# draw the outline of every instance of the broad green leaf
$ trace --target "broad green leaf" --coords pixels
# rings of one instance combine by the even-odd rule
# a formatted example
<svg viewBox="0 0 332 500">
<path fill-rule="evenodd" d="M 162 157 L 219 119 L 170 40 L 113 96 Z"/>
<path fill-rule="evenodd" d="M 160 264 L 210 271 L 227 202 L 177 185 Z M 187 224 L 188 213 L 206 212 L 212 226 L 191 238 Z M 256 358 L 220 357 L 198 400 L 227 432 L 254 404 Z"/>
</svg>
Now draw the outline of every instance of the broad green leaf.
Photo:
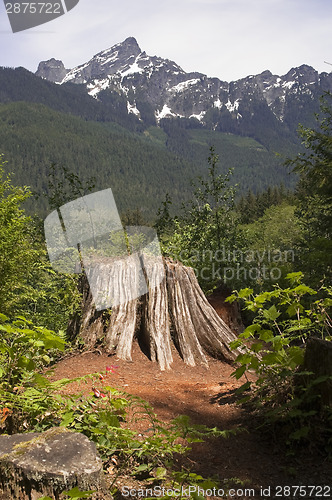
<svg viewBox="0 0 332 500">
<path fill-rule="evenodd" d="M 304 276 L 302 272 L 295 272 L 293 273 L 288 273 L 285 278 L 291 282 L 291 284 L 300 283 L 303 277 Z"/>
<path fill-rule="evenodd" d="M 293 303 L 288 307 L 286 311 L 290 318 L 291 317 L 296 316 L 298 312 L 299 311 L 303 310 L 303 306 L 301 306 L 301 304 L 294 302 L 296 303 Z"/>
<path fill-rule="evenodd" d="M 262 342 L 256 342 L 251 345 L 251 350 L 256 353 L 260 352 L 262 350 L 263 346 Z"/>
<path fill-rule="evenodd" d="M 147 464 L 142 464 L 135 468 L 135 469 L 132 473 L 132 475 L 136 475 L 142 472 L 145 472 L 151 469 L 151 465 Z"/>
<path fill-rule="evenodd" d="M 96 492 L 96 490 L 86 491 L 80 491 L 78 487 L 76 487 L 68 491 L 64 491 L 63 494 L 69 496 L 70 499 L 76 500 L 84 498 L 88 498 L 91 497 L 92 494 Z"/>
<path fill-rule="evenodd" d="M 263 330 L 260 332 L 259 339 L 265 342 L 271 342 L 274 336 L 271 330 Z"/>
<path fill-rule="evenodd" d="M 162 467 L 158 467 L 155 472 L 155 476 L 158 480 L 164 478 L 166 475 L 167 471 L 166 469 Z"/>
<path fill-rule="evenodd" d="M 5 315 L 1 313 L 0 314 L 0 322 L 5 322 L 9 320 L 9 318 Z"/>
<path fill-rule="evenodd" d="M 252 358 L 252 355 L 249 353 L 244 353 L 246 354 L 241 354 L 236 358 L 236 362 L 243 364 L 247 364 L 251 362 Z"/>
<path fill-rule="evenodd" d="M 249 366 L 248 364 L 248 370 L 254 369 L 253 370 L 257 371 L 259 367 L 259 359 L 257 357 L 253 357 L 251 362 Z"/>
<path fill-rule="evenodd" d="M 241 298 L 247 298 L 253 293 L 253 289 L 247 288 L 243 289 L 241 289 L 238 294 L 238 297 Z"/>
<path fill-rule="evenodd" d="M 294 363 L 297 366 L 299 366 L 303 364 L 304 358 L 304 349 L 301 348 L 297 346 L 293 346 L 288 349 L 287 353 L 289 357 Z"/>
<path fill-rule="evenodd" d="M 196 500 L 205 500 L 205 497 L 201 495 L 200 495 L 196 492 L 194 492 L 191 494 L 193 499 Z"/>
<path fill-rule="evenodd" d="M 237 340 L 230 342 L 229 346 L 232 350 L 236 350 L 237 349 L 241 346 L 242 346 L 242 344 L 241 340 Z"/>
<path fill-rule="evenodd" d="M 14 332 L 14 331 L 11 326 L 12 325 L 7 324 L 9 325 L 0 325 L 0 330 L 4 331 L 8 333 L 10 333 Z"/>
<path fill-rule="evenodd" d="M 238 297 L 237 296 L 233 294 L 233 295 L 228 296 L 225 300 L 225 302 L 230 303 L 232 303 L 238 299 Z"/>
<path fill-rule="evenodd" d="M 240 379 L 242 377 L 246 370 L 246 365 L 243 365 L 235 370 L 231 375 L 235 377 L 236 379 Z"/>
<path fill-rule="evenodd" d="M 243 333 L 238 336 L 241 338 L 243 338 L 248 339 L 248 338 L 253 336 L 261 330 L 261 326 L 259 324 L 255 323 L 246 328 Z"/>
<path fill-rule="evenodd" d="M 248 381 L 247 382 L 243 384 L 238 388 L 236 390 L 236 394 L 241 394 L 245 391 L 251 387 L 251 383 L 252 382 Z"/>
<path fill-rule="evenodd" d="M 32 359 L 29 358 L 25 356 L 21 356 L 18 360 L 17 365 L 18 367 L 23 368 L 29 371 L 33 371 L 34 370 L 36 366 Z"/>
<path fill-rule="evenodd" d="M 45 377 L 38 373 L 35 373 L 33 377 L 33 379 L 34 383 L 40 387 L 46 387 L 50 386 L 50 381 Z"/>
<path fill-rule="evenodd" d="M 275 306 L 276 305 L 272 305 L 268 310 L 263 310 L 263 314 L 265 318 L 269 320 L 274 321 L 280 316 L 280 312 L 278 312 Z"/>
<path fill-rule="evenodd" d="M 291 434 L 290 433 L 290 438 L 292 439 L 299 440 L 299 439 L 307 437 L 309 433 L 310 429 L 310 427 L 308 426 L 304 426 L 299 429 Z"/>
<path fill-rule="evenodd" d="M 293 290 L 296 294 L 301 295 L 309 294 L 312 295 L 316 294 L 317 292 L 311 288 L 305 285 L 302 284 L 298 286 Z"/>
<path fill-rule="evenodd" d="M 267 354 L 262 358 L 261 362 L 266 365 L 272 365 L 280 361 L 280 355 L 279 357 L 278 353 L 272 352 Z"/>
</svg>

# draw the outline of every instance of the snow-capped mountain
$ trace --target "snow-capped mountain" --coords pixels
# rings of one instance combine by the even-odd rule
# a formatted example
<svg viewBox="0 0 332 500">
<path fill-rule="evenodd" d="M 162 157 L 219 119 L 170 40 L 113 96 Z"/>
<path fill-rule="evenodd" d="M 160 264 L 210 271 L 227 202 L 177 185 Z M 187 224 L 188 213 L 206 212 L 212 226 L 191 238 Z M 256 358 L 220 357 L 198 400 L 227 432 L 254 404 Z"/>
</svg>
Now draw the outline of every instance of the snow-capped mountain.
<svg viewBox="0 0 332 500">
<path fill-rule="evenodd" d="M 155 56 L 150 56 L 141 50 L 135 38 L 131 37 L 116 45 L 95 55 L 90 61 L 67 71 L 62 62 L 54 59 L 40 63 L 36 75 L 60 84 L 68 82 L 85 85 L 88 93 L 96 99 L 101 99 L 104 92 L 115 91 L 127 100 L 127 111 L 140 118 L 142 103 L 147 103 L 152 109 L 157 122 L 164 118 L 173 117 L 194 118 L 212 128 L 222 128 L 223 121 L 231 119 L 236 122 L 240 122 L 247 117 L 254 114 L 258 104 L 268 108 L 279 121 L 283 121 L 290 107 L 294 106 L 294 97 L 302 107 L 304 102 L 316 99 L 326 90 L 332 91 L 332 73 L 319 73 L 312 67 L 305 65 L 291 69 L 286 75 L 278 76 L 266 71 L 258 75 L 254 75 L 229 83 L 216 78 L 212 78 L 198 72 L 188 73 L 172 61 Z"/>
</svg>

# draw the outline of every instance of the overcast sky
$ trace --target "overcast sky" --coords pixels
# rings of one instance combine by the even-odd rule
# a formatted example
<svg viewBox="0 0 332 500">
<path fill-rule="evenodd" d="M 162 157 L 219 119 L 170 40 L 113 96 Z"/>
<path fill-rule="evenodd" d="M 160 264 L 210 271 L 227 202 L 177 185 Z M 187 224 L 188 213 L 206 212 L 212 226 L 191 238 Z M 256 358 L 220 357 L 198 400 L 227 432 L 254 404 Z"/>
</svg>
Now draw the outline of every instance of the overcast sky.
<svg viewBox="0 0 332 500">
<path fill-rule="evenodd" d="M 13 34 L 2 1 L 0 5 L 0 29 L 1 49 L 0 66 L 23 66 L 32 71 L 36 71 L 39 62 L 54 57 L 62 60 L 67 68 L 71 68 L 88 60 L 95 54 L 131 36 L 136 38 L 141 48 L 151 55 L 156 55 L 173 60 L 186 71 L 196 71 L 228 81 L 234 80 L 269 69 L 275 74 L 283 75 L 296 65 L 309 64 L 319 71 L 332 71 L 332 67 L 323 61 L 332 62 L 332 0 L 165 0 L 80 0 L 77 6 L 62 17 L 36 28 Z"/>
</svg>

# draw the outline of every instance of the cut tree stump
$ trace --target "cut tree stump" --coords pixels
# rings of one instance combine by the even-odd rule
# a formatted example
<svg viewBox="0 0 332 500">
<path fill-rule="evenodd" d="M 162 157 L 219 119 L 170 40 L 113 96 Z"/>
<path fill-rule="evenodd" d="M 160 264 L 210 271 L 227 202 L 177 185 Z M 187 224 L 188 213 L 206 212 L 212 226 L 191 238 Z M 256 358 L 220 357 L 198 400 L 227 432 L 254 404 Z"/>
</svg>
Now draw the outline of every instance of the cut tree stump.
<svg viewBox="0 0 332 500">
<path fill-rule="evenodd" d="M 144 277 L 147 282 L 148 292 L 138 298 L 132 298 L 133 293 L 127 293 L 127 286 L 132 290 L 145 288 L 139 282 L 143 275 L 137 272 L 137 268 L 127 259 L 119 259 L 115 262 L 119 272 L 114 275 L 114 258 L 91 263 L 85 272 L 90 276 L 98 270 L 100 282 L 117 281 L 114 287 L 118 296 L 123 297 L 122 302 L 106 312 L 96 311 L 87 279 L 84 275 L 81 283 L 83 295 L 82 313 L 80 318 L 75 318 L 69 326 L 69 336 L 74 339 L 78 334 L 89 349 L 98 343 L 103 345 L 108 353 L 115 353 L 121 359 L 131 361 L 132 344 L 136 337 L 152 361 L 158 361 L 161 370 L 170 369 L 172 362 L 172 345 L 174 345 L 185 363 L 193 367 L 198 363 L 208 365 L 207 354 L 215 358 L 233 362 L 240 351 L 231 349 L 228 344 L 238 338 L 220 317 L 207 300 L 198 283 L 193 269 L 167 258 L 160 259 L 144 256 L 142 260 Z M 161 270 L 165 278 L 160 283 Z"/>
<path fill-rule="evenodd" d="M 102 462 L 96 450 L 95 444 L 82 434 L 70 431 L 63 428 L 54 428 L 42 433 L 31 433 L 0 436 L 0 499 L 25 500 L 36 500 L 45 495 L 58 500 L 62 492 L 70 490 L 77 487 L 80 491 L 96 491 L 89 498 L 99 500 L 113 498 L 107 490 L 103 472 Z"/>
</svg>

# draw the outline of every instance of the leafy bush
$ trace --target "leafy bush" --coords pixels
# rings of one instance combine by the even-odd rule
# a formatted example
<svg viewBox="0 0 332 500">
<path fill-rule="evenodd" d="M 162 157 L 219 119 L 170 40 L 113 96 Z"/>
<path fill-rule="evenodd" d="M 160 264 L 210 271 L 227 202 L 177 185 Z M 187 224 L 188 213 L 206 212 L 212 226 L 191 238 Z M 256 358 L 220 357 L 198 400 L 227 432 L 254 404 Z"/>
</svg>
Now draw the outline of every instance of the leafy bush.
<svg viewBox="0 0 332 500">
<path fill-rule="evenodd" d="M 308 386 L 303 383 L 303 375 L 310 375 L 301 368 L 303 362 L 306 342 L 310 336 L 318 336 L 327 340 L 332 340 L 332 324 L 330 312 L 332 305 L 332 288 L 323 287 L 318 292 L 302 283 L 303 274 L 299 272 L 286 275 L 291 287 L 283 289 L 278 286 L 272 291 L 253 296 L 251 289 L 245 289 L 235 293 L 226 300 L 230 302 L 237 300 L 243 301 L 245 309 L 254 315 L 252 324 L 246 328 L 236 341 L 232 342 L 231 347 L 243 350 L 236 360 L 239 364 L 233 375 L 238 379 L 245 375 L 247 380 L 240 388 L 239 393 L 252 389 L 240 402 L 248 404 L 265 417 L 265 423 L 287 422 L 290 438 L 297 440 L 308 436 L 310 428 L 310 418 L 318 415 L 318 409 L 306 409 L 311 387 L 323 380 L 312 380 Z M 327 426 L 332 416 L 329 409 L 325 417 Z M 254 380 L 249 380 L 247 376 L 250 372 L 254 374 Z"/>
<path fill-rule="evenodd" d="M 32 191 L 27 187 L 17 187 L 13 185 L 10 176 L 4 174 L 4 167 L 5 163 L 0 153 L 0 312 L 12 317 L 18 314 L 22 315 L 37 324 L 55 330 L 66 329 L 71 314 L 79 307 L 80 295 L 77 288 L 77 276 L 56 273 L 49 262 L 40 220 L 27 216 L 23 207 L 26 201 L 32 197 Z"/>
<path fill-rule="evenodd" d="M 32 326 L 32 323 L 22 316 L 17 317 L 16 321 L 10 322 L 7 316 L 0 314 L 0 329 L 1 333 L 0 342 L 0 380 L 2 389 L 6 391 L 12 391 L 25 380 L 27 382 L 27 377 L 34 376 L 35 372 L 51 362 L 53 353 L 57 350 L 63 351 L 66 343 L 64 339 L 45 328 Z"/>
<path fill-rule="evenodd" d="M 35 423 L 34 416 L 42 413 L 41 408 L 46 409 L 50 401 L 50 395 L 45 391 L 37 406 L 34 400 L 35 392 L 35 386 L 47 387 L 47 381 L 38 372 L 54 360 L 58 353 L 64 350 L 66 343 L 62 337 L 43 327 L 36 327 L 24 317 L 19 317 L 11 323 L 5 315 L 0 314 L 0 403 L 3 408 L 2 424 L 7 425 L 7 431 L 14 432 L 31 426 L 31 420 Z M 28 414 L 30 423 L 25 419 Z"/>
<path fill-rule="evenodd" d="M 104 373 L 89 374 L 82 377 L 53 381 L 35 370 L 43 368 L 51 359 L 55 349 L 63 349 L 65 341 L 46 329 L 33 327 L 23 317 L 11 323 L 2 315 L 1 329 L 4 333 L 4 338 L 1 344 L 2 366 L 0 401 L 2 412 L 2 428 L 8 432 L 44 431 L 55 426 L 62 426 L 84 434 L 95 443 L 104 463 L 105 470 L 115 475 L 111 487 L 115 493 L 117 479 L 123 472 L 149 484 L 170 481 L 176 485 L 179 481 L 180 475 L 184 484 L 203 484 L 203 478 L 188 471 L 176 472 L 172 471 L 174 454 L 184 454 L 189 450 L 190 443 L 201 441 L 210 437 L 227 437 L 237 431 L 221 431 L 217 429 L 192 425 L 188 416 L 179 416 L 168 425 L 158 420 L 151 406 L 142 399 L 111 387 L 108 382 L 116 367 L 107 367 Z M 62 389 L 74 382 L 87 385 L 91 391 L 86 395 L 87 390 L 72 394 L 62 394 Z M 71 498 L 84 498 L 84 492 L 72 491 L 65 494 Z M 139 420 L 140 430 L 134 430 Z"/>
</svg>

